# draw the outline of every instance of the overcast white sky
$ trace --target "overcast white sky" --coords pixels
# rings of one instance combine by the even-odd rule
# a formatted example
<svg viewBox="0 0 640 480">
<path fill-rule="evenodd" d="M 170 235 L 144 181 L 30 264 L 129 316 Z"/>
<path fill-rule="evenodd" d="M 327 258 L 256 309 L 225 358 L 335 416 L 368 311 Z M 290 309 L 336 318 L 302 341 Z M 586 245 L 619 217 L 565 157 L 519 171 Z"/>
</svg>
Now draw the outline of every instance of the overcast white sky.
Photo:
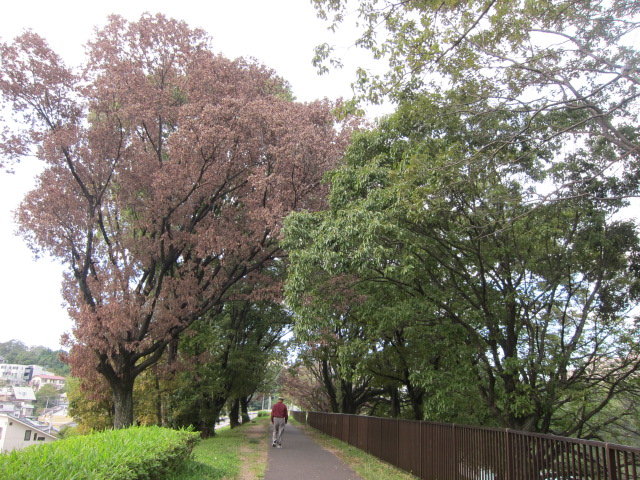
<svg viewBox="0 0 640 480">
<path fill-rule="evenodd" d="M 193 28 L 200 27 L 212 36 L 215 50 L 230 58 L 242 56 L 256 58 L 290 82 L 298 101 L 309 101 L 322 97 L 334 98 L 351 96 L 350 83 L 355 64 L 364 61 L 354 49 L 334 36 L 326 30 L 326 24 L 317 18 L 309 0 L 210 0 L 206 2 L 189 0 L 176 1 L 154 0 L 111 0 L 107 2 L 93 2 L 70 0 L 25 0 L 4 2 L 0 19 L 0 39 L 8 42 L 28 28 L 43 36 L 68 65 L 79 65 L 83 60 L 83 45 L 91 36 L 95 27 L 104 25 L 109 14 L 119 14 L 130 20 L 137 20 L 143 12 L 160 13 L 186 22 Z M 34 161 L 18 165 L 14 176 L 0 170 L 0 242 L 3 270 L 0 276 L 0 343 L 16 338 L 29 346 L 41 345 L 54 349 L 60 348 L 59 341 L 61 334 L 71 330 L 71 322 L 63 308 L 60 294 L 61 266 L 48 259 L 34 260 L 33 255 L 14 233 L 13 213 L 24 195 L 33 185 L 33 178 L 40 168 Z M 325 41 L 336 43 L 345 55 L 345 70 L 318 77 L 311 63 L 314 46 Z"/>
</svg>

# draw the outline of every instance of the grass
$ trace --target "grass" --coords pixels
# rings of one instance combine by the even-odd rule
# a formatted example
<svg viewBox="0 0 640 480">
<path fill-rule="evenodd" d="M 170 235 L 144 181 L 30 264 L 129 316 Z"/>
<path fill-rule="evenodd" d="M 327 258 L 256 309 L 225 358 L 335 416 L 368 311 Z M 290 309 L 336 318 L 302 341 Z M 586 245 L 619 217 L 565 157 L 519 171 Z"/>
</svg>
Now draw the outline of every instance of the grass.
<svg viewBox="0 0 640 480">
<path fill-rule="evenodd" d="M 258 417 L 249 424 L 235 429 L 224 428 L 217 431 L 217 436 L 200 442 L 193 450 L 193 458 L 185 462 L 182 468 L 167 480 L 258 480 L 263 478 L 266 470 L 269 445 L 269 417 Z M 415 477 L 392 466 L 348 444 L 319 432 L 290 418 L 291 422 L 312 438 L 320 445 L 333 453 L 365 480 L 415 480 Z"/>
<path fill-rule="evenodd" d="M 180 431 L 153 426 L 147 426 L 99 432 L 84 436 L 76 436 L 56 442 L 35 445 L 0 456 L 0 469 L 3 480 L 31 479 L 36 480 L 128 479 L 164 477 L 177 466 L 188 458 L 199 438 L 197 433 L 184 430 Z"/>
<path fill-rule="evenodd" d="M 192 457 L 173 475 L 165 480 L 251 480 L 263 478 L 267 463 L 267 445 L 269 417 L 258 418 L 246 425 L 233 429 L 227 427 L 218 430 L 215 437 L 203 440 L 194 448 Z"/>
</svg>

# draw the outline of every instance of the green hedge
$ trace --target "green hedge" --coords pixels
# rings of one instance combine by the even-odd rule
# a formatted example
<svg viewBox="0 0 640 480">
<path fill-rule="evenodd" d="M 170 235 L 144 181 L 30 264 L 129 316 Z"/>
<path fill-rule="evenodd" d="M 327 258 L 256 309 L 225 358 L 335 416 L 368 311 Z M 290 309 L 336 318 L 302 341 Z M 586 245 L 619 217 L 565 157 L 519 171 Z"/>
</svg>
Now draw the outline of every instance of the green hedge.
<svg viewBox="0 0 640 480">
<path fill-rule="evenodd" d="M 84 436 L 77 436 L 45 444 L 32 446 L 0 456 L 0 475 L 3 480 L 147 480 L 162 478 L 188 458 L 199 439 L 199 434 L 191 431 L 153 427 L 133 427 L 125 429 L 107 431 Z"/>
</svg>

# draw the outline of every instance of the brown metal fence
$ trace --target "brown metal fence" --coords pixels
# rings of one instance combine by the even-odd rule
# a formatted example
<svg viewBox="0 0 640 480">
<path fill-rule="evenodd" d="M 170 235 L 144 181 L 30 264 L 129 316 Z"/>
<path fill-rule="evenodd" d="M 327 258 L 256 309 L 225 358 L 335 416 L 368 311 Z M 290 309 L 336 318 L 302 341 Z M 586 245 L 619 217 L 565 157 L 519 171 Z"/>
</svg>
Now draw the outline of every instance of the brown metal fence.
<svg viewBox="0 0 640 480">
<path fill-rule="evenodd" d="M 437 423 L 351 415 L 295 411 L 293 417 L 324 433 L 342 440 L 424 480 L 640 480 L 640 449 L 612 444 L 502 429 L 476 427 Z"/>
</svg>

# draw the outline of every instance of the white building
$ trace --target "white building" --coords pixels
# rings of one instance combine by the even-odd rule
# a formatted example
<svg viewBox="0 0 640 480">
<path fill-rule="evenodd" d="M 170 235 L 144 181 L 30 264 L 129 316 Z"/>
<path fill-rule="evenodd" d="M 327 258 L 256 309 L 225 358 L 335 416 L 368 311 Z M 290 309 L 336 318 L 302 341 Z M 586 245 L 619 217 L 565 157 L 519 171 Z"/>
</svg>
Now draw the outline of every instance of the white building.
<svg viewBox="0 0 640 480">
<path fill-rule="evenodd" d="M 35 407 L 33 403 L 36 401 L 35 393 L 31 387 L 20 387 L 14 386 L 12 388 L 13 396 L 9 399 L 19 406 L 21 416 L 27 416 L 25 417 L 33 416 Z"/>
<path fill-rule="evenodd" d="M 26 365 L 14 364 L 0 363 L 0 381 L 4 380 L 4 382 L 10 385 L 26 385 L 33 377 L 35 375 L 46 373 L 43 367 L 36 365 Z"/>
<path fill-rule="evenodd" d="M 30 383 L 31 386 L 36 393 L 41 387 L 48 384 L 53 386 L 58 389 L 62 389 L 66 385 L 66 381 L 65 377 L 47 374 L 37 374 L 39 375 L 34 375 Z"/>
<path fill-rule="evenodd" d="M 28 446 L 41 443 L 55 441 L 56 437 L 40 429 L 33 424 L 23 419 L 19 419 L 10 415 L 0 413 L 0 453 L 8 452 L 18 449 L 22 449 Z"/>
<path fill-rule="evenodd" d="M 5 414 L 15 416 L 19 416 L 20 414 L 20 406 L 15 403 L 12 402 L 0 401 L 0 414 Z"/>
</svg>

